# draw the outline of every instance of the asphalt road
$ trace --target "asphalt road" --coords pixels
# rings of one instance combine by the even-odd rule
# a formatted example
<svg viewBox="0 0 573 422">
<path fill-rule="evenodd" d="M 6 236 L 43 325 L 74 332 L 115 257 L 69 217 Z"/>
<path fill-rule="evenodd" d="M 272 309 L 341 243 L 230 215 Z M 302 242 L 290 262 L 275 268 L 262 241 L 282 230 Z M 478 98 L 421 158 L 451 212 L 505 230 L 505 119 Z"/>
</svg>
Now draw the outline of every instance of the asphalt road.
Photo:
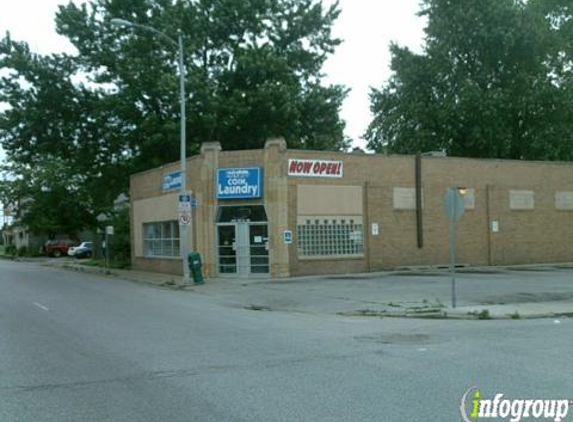
<svg viewBox="0 0 573 422">
<path fill-rule="evenodd" d="M 0 422 L 85 421 L 188 421 L 289 421 L 460 421 L 459 404 L 464 391 L 475 385 L 489 398 L 500 392 L 511 398 L 573 398 L 571 371 L 573 340 L 573 319 L 552 320 L 458 321 L 359 318 L 291 312 L 262 312 L 233 307 L 213 296 L 194 291 L 173 291 L 112 279 L 31 265 L 0 260 Z"/>
</svg>

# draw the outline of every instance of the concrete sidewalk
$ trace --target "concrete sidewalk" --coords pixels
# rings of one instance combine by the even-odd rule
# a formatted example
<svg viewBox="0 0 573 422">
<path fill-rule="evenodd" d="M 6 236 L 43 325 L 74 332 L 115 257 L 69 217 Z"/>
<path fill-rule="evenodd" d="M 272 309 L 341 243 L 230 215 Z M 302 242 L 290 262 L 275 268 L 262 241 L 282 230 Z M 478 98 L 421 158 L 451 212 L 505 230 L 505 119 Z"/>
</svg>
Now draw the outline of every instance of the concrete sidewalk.
<svg viewBox="0 0 573 422">
<path fill-rule="evenodd" d="M 447 271 L 436 269 L 397 271 L 374 273 L 291 278 L 278 280 L 262 279 L 210 279 L 203 285 L 182 286 L 182 277 L 174 275 L 86 266 L 74 261 L 50 262 L 42 264 L 75 271 L 99 274 L 131 281 L 206 295 L 226 306 L 260 310 L 355 316 L 450 318 L 487 319 L 511 318 L 518 319 L 563 316 L 573 316 L 573 267 L 569 264 L 509 267 L 467 268 L 457 275 L 458 308 L 451 308 L 451 282 Z"/>
</svg>

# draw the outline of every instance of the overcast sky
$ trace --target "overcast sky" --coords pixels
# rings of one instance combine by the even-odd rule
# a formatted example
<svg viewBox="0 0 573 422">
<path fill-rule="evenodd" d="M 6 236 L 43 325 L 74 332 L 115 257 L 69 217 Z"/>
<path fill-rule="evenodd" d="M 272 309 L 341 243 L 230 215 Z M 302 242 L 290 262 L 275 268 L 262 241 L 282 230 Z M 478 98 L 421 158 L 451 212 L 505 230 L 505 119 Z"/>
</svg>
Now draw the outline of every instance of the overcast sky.
<svg viewBox="0 0 573 422">
<path fill-rule="evenodd" d="M 389 76 L 389 43 L 393 41 L 419 51 L 423 36 L 424 20 L 416 15 L 419 9 L 420 0 L 340 0 L 341 14 L 333 29 L 335 36 L 345 40 L 325 65 L 324 70 L 329 82 L 346 85 L 351 91 L 343 107 L 342 116 L 347 123 L 346 134 L 352 138 L 356 145 L 364 147 L 365 142 L 360 139 L 371 119 L 368 99 L 369 87 L 380 87 Z M 68 0 L 3 0 L 0 15 L 0 37 L 9 29 L 14 39 L 27 41 L 33 51 L 45 54 L 63 51 L 74 52 L 67 39 L 55 34 L 54 17 L 58 4 L 66 4 Z M 328 5 L 336 0 L 323 0 Z M 77 4 L 82 0 L 75 0 Z"/>
</svg>

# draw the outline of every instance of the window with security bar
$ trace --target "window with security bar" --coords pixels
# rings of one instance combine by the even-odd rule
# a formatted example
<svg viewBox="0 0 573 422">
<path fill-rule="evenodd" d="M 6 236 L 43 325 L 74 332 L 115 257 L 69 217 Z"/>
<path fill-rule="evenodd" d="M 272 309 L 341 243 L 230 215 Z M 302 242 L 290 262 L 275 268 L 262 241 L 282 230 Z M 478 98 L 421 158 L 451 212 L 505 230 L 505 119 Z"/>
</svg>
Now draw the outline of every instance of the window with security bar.
<svg viewBox="0 0 573 422">
<path fill-rule="evenodd" d="M 167 221 L 165 222 L 161 222 L 147 223 L 143 224 L 144 236 L 144 253 L 146 257 L 180 257 L 180 244 L 179 225 L 177 221 Z"/>
<path fill-rule="evenodd" d="M 359 257 L 363 256 L 364 249 L 363 234 L 363 224 L 361 216 L 349 217 L 315 216 L 299 216 L 297 220 L 297 241 L 298 255 L 305 258 L 312 257 L 327 258 L 346 257 Z"/>
</svg>

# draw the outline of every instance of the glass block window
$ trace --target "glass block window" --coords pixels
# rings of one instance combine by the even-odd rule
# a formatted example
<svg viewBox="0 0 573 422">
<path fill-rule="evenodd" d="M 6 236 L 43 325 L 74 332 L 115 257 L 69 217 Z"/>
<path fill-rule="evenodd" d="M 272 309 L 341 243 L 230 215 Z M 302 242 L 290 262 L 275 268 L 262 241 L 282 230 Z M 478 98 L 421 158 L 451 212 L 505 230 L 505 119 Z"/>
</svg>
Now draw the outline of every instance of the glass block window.
<svg viewBox="0 0 573 422">
<path fill-rule="evenodd" d="M 307 216 L 298 218 L 297 229 L 297 239 L 298 255 L 301 257 L 335 257 L 362 256 L 364 251 L 362 216 L 341 218 L 329 216 L 327 217 Z"/>
<path fill-rule="evenodd" d="M 148 257 L 180 257 L 179 225 L 177 221 L 169 221 L 165 222 L 147 223 L 143 224 L 144 238 L 144 254 Z"/>
</svg>

